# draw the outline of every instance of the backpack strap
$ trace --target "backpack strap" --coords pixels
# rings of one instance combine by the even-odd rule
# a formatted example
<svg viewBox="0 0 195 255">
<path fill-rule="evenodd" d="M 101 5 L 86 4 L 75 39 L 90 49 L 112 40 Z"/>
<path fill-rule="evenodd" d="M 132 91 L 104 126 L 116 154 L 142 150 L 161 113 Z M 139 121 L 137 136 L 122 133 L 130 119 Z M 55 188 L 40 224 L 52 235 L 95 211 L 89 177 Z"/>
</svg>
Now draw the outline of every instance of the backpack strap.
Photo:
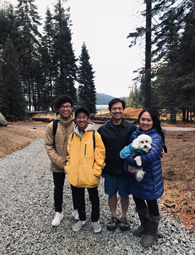
<svg viewBox="0 0 195 255">
<path fill-rule="evenodd" d="M 58 123 L 59 120 L 54 120 L 53 123 L 53 145 L 55 149 L 55 137 L 57 129 Z"/>
<path fill-rule="evenodd" d="M 95 145 L 96 147 L 95 142 L 95 131 L 93 129 L 93 141 L 94 149 L 95 151 Z"/>
</svg>

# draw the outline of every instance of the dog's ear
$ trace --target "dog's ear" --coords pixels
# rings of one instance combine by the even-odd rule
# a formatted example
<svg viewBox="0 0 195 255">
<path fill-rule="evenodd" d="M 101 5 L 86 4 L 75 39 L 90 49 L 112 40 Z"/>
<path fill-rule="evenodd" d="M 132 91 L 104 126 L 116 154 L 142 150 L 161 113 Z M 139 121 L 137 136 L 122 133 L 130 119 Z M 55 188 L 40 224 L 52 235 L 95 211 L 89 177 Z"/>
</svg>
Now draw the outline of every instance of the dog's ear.
<svg viewBox="0 0 195 255">
<path fill-rule="evenodd" d="M 134 141 L 133 139 L 132 146 L 134 149 L 139 149 L 139 140 L 136 138 Z"/>
<path fill-rule="evenodd" d="M 148 140 L 151 145 L 152 143 L 152 139 L 149 135 L 148 137 Z"/>
</svg>

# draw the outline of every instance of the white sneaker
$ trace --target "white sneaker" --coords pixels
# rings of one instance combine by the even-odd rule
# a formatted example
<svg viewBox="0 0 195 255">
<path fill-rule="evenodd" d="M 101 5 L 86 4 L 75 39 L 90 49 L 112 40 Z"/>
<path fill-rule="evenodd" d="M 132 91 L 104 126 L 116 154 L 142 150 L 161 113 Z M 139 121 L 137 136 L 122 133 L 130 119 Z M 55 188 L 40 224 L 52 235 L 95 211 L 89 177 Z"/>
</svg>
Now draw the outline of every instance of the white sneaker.
<svg viewBox="0 0 195 255">
<path fill-rule="evenodd" d="M 56 212 L 53 220 L 52 221 L 52 226 L 56 226 L 60 225 L 60 223 L 64 216 L 62 213 Z"/>
<path fill-rule="evenodd" d="M 86 224 L 87 220 L 83 221 L 80 221 L 80 220 L 72 226 L 72 230 L 75 232 L 79 231 L 82 227 L 83 226 Z"/>
<path fill-rule="evenodd" d="M 78 209 L 74 210 L 73 209 L 72 216 L 73 216 L 75 220 L 79 220 L 79 216 Z"/>
<path fill-rule="evenodd" d="M 95 222 L 92 222 L 92 225 L 94 233 L 98 233 L 101 232 L 102 228 L 101 230 L 101 226 L 99 222 L 99 221 Z"/>
</svg>

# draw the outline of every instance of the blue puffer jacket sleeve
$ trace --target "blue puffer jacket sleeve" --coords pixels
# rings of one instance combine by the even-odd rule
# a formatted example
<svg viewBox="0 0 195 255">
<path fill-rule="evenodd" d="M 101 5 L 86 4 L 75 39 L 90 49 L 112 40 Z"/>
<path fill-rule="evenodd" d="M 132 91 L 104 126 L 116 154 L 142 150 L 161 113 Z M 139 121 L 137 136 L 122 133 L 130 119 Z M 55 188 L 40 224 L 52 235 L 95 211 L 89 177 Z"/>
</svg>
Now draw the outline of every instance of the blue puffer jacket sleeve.
<svg viewBox="0 0 195 255">
<path fill-rule="evenodd" d="M 138 127 L 135 132 L 133 132 L 130 138 L 130 143 L 141 134 L 146 134 L 152 137 L 152 147 L 148 153 L 141 155 L 142 165 L 145 174 L 143 179 L 140 183 L 136 180 L 135 175 L 129 174 L 129 189 L 130 193 L 139 198 L 146 200 L 153 200 L 158 198 L 162 195 L 164 190 L 163 187 L 162 170 L 160 157 L 161 159 L 162 143 L 162 139 L 155 129 L 152 129 L 148 131 L 144 132 Z M 133 157 L 131 155 L 125 159 L 124 166 L 125 172 L 128 173 L 128 165 L 136 167 L 136 163 Z"/>
</svg>

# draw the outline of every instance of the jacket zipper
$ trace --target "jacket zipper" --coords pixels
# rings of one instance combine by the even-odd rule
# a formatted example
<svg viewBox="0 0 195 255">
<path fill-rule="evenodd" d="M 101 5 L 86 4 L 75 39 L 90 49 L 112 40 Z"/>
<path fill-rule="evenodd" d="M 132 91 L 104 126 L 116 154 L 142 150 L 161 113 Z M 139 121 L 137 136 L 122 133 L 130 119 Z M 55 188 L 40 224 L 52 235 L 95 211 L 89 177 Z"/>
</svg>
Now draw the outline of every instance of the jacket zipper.
<svg viewBox="0 0 195 255">
<path fill-rule="evenodd" d="M 85 147 L 84 156 L 86 156 L 86 147 L 87 145 L 85 143 Z"/>
</svg>

